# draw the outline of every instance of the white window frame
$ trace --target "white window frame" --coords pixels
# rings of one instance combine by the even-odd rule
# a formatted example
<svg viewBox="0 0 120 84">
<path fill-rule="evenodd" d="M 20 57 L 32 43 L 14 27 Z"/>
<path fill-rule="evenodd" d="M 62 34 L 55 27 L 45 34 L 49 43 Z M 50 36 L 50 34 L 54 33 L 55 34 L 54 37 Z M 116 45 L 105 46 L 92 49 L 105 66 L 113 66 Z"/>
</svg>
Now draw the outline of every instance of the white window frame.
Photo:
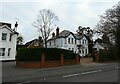
<svg viewBox="0 0 120 84">
<path fill-rule="evenodd" d="M 5 41 L 7 40 L 7 33 L 2 33 L 2 40 Z M 4 35 L 5 35 L 5 36 L 4 37 Z"/>
<path fill-rule="evenodd" d="M 11 48 L 8 48 L 8 56 L 10 56 Z"/>
<path fill-rule="evenodd" d="M 0 48 L 0 56 L 5 56 L 5 48 Z"/>
</svg>

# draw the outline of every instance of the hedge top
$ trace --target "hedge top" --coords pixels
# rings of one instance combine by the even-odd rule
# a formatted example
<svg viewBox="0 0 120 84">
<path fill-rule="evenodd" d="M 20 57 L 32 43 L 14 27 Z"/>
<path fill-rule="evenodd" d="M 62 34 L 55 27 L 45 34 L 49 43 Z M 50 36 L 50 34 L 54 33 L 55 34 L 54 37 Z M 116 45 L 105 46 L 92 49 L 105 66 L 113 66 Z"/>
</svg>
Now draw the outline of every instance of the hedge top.
<svg viewBox="0 0 120 84">
<path fill-rule="evenodd" d="M 44 52 L 45 56 L 45 59 L 48 60 L 59 60 L 60 59 L 60 55 L 63 54 L 64 54 L 64 59 L 74 59 L 77 54 L 76 54 L 71 51 L 63 49 L 53 48 L 20 48 L 19 50 L 18 48 L 16 59 L 16 61 L 40 61 L 41 57 L 41 53 L 42 55 Z"/>
</svg>

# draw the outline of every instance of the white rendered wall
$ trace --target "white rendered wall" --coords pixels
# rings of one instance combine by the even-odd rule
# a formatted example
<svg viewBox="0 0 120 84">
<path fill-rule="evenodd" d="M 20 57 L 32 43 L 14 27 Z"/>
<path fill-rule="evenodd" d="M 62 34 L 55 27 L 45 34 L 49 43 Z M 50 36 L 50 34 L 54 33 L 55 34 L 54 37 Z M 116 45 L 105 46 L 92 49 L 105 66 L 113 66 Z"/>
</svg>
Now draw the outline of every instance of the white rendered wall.
<svg viewBox="0 0 120 84">
<path fill-rule="evenodd" d="M 10 32 L 11 34 L 12 32 L 6 28 L 2 28 L 1 30 L 0 28 L 0 48 L 5 48 L 5 56 L 0 56 L 0 60 L 15 60 L 16 50 L 16 46 L 17 34 L 13 34 L 12 37 L 11 41 L 9 41 L 10 36 Z M 2 33 L 7 33 L 7 40 L 3 41 L 2 38 Z M 8 48 L 11 48 L 10 52 L 10 56 L 8 56 Z"/>
</svg>

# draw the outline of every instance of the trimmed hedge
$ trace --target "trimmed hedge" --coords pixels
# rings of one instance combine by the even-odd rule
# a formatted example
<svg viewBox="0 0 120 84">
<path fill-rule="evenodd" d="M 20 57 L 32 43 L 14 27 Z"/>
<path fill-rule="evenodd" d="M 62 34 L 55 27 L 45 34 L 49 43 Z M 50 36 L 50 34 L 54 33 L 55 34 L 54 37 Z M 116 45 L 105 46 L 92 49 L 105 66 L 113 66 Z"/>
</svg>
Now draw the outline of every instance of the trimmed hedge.
<svg viewBox="0 0 120 84">
<path fill-rule="evenodd" d="M 45 53 L 45 59 L 48 60 L 59 60 L 60 59 L 60 55 L 63 54 L 64 54 L 64 58 L 65 60 L 68 59 L 75 59 L 75 56 L 78 54 L 76 54 L 71 51 L 63 49 L 53 48 L 20 48 L 22 49 L 18 49 L 16 57 L 16 61 L 40 61 L 41 58 L 41 54 L 44 53 Z"/>
<path fill-rule="evenodd" d="M 118 51 L 116 47 L 117 46 L 112 46 L 110 49 L 106 50 L 100 50 L 99 54 L 100 52 L 100 61 L 113 60 L 117 60 L 118 52 L 117 54 Z"/>
<path fill-rule="evenodd" d="M 109 54 L 108 51 L 102 50 L 100 50 L 99 53 L 100 53 L 100 57 L 99 60 L 102 61 L 107 61 L 108 59 Z"/>
</svg>

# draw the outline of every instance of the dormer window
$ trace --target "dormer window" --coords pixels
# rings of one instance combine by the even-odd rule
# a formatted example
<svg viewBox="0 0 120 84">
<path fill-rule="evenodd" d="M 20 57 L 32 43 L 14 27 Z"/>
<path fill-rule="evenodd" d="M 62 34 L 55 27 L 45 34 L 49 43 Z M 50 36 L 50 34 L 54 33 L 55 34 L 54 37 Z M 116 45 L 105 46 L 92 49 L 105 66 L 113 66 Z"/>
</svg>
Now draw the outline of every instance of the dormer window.
<svg viewBox="0 0 120 84">
<path fill-rule="evenodd" d="M 7 33 L 2 33 L 2 40 L 7 40 Z"/>
</svg>

